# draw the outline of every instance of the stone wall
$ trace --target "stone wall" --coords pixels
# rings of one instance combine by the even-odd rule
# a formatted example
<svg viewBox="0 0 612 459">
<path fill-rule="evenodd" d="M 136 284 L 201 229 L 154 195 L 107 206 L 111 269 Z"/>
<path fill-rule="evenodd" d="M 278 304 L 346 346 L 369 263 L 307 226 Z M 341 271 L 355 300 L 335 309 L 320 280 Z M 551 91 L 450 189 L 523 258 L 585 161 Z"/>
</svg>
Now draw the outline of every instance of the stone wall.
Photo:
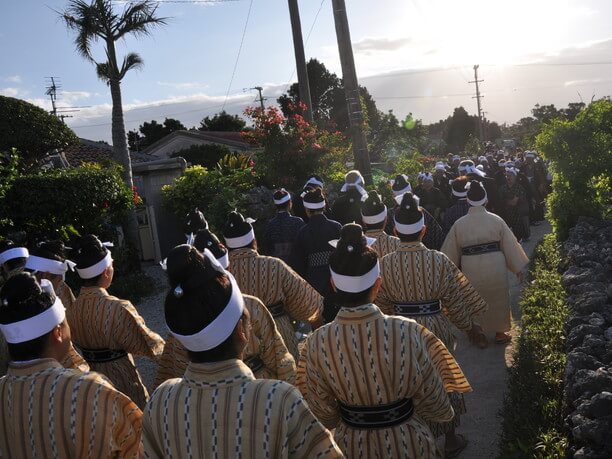
<svg viewBox="0 0 612 459">
<path fill-rule="evenodd" d="M 571 452 L 574 458 L 604 459 L 612 456 L 612 221 L 603 222 L 590 219 L 581 219 L 573 229 L 563 246 L 569 264 L 562 278 L 569 295 L 567 301 L 570 312 L 567 329 L 567 362 L 565 376 L 565 392 L 568 414 L 566 421 L 571 431 Z"/>
</svg>

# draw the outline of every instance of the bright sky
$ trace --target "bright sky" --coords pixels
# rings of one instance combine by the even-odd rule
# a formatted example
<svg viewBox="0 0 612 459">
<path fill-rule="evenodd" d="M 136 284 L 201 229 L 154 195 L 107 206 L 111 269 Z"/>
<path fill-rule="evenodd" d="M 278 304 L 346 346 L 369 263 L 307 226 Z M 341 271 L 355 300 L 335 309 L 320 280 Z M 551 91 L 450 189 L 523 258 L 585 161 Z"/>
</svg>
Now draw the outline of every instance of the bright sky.
<svg viewBox="0 0 612 459">
<path fill-rule="evenodd" d="M 382 110 L 392 109 L 401 118 L 409 112 L 429 123 L 448 116 L 456 106 L 462 105 L 474 113 L 472 66 L 478 62 L 487 117 L 498 122 L 513 122 L 528 114 L 535 103 L 553 103 L 564 108 L 568 103 L 612 94 L 612 31 L 609 20 L 612 16 L 612 1 L 603 0 L 346 0 L 358 76 L 371 92 Z M 256 95 L 242 89 L 261 85 L 271 104 L 296 76 L 287 3 L 279 0 L 238 0 L 212 4 L 175 1 L 159 3 L 159 15 L 170 17 L 167 26 L 154 30 L 152 36 L 120 43 L 120 51 L 137 51 L 145 61 L 144 70 L 130 72 L 122 84 L 126 126 L 129 130 L 150 119 L 178 118 L 188 126 L 197 125 L 200 119 L 225 107 L 228 112 L 239 113 Z M 65 8 L 67 0 L 5 0 L 0 3 L 0 94 L 22 98 L 49 109 L 45 94 L 45 76 L 59 76 L 63 88 L 59 105 L 84 107 L 66 122 L 83 138 L 110 140 L 110 95 L 107 87 L 96 78 L 94 67 L 74 51 L 73 33 L 67 30 L 55 11 Z M 299 1 L 304 39 L 312 29 L 306 48 L 307 58 L 316 57 L 340 75 L 340 71 L 331 0 Z M 231 87 L 230 82 L 249 9 L 251 9 L 242 50 Z"/>
</svg>

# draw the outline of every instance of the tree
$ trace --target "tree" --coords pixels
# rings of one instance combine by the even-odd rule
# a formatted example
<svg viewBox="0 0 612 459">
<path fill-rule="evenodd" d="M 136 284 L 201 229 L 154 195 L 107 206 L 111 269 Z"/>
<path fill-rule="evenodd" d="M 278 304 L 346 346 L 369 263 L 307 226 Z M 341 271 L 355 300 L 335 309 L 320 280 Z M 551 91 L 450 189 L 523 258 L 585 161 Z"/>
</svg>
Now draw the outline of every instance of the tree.
<svg viewBox="0 0 612 459">
<path fill-rule="evenodd" d="M 555 119 L 562 117 L 562 113 L 552 104 L 548 105 L 542 105 L 536 104 L 532 110 L 531 110 L 533 117 L 541 123 L 547 123 Z"/>
<path fill-rule="evenodd" d="M 183 157 L 186 161 L 192 165 L 199 165 L 210 169 L 214 168 L 221 159 L 225 156 L 232 153 L 228 146 L 216 144 L 203 144 L 201 145 L 193 145 L 187 148 L 175 152 L 171 154 L 171 157 Z"/>
<path fill-rule="evenodd" d="M 216 114 L 212 117 L 206 116 L 201 122 L 198 130 L 203 131 L 222 131 L 239 132 L 244 130 L 247 122 L 237 115 L 231 115 L 224 111 L 221 112 Z"/>
<path fill-rule="evenodd" d="M 473 116 L 472 118 L 463 107 L 458 107 L 454 109 L 453 114 L 448 123 L 445 130 L 444 137 L 449 152 L 456 153 L 463 151 L 470 136 L 477 137 L 477 124 Z"/>
<path fill-rule="evenodd" d="M 168 135 L 173 132 L 179 130 L 186 130 L 187 128 L 178 120 L 170 118 L 166 118 L 163 124 L 158 123 L 155 119 L 150 122 L 145 122 L 139 126 L 139 132 L 135 130 L 128 132 L 128 144 L 131 151 L 138 151 L 143 149 Z"/>
<path fill-rule="evenodd" d="M 69 145 L 78 144 L 78 138 L 72 130 L 56 117 L 48 113 L 41 108 L 20 99 L 0 96 L 0 152 L 10 152 L 13 147 L 19 152 L 21 160 L 21 168 L 26 169 L 34 165 L 41 159 L 53 150 L 63 148 Z"/>
<path fill-rule="evenodd" d="M 112 124 L 113 156 L 123 167 L 122 176 L 128 187 L 133 188 L 131 161 L 127 146 L 120 85 L 127 72 L 133 69 L 142 67 L 143 61 L 139 55 L 131 52 L 124 56 L 121 66 L 119 64 L 115 46 L 115 42 L 129 35 L 141 36 L 150 34 L 152 27 L 165 24 L 165 19 L 156 16 L 157 2 L 150 0 L 142 0 L 126 3 L 121 13 L 115 13 L 111 0 L 92 0 L 91 5 L 83 0 L 70 0 L 67 9 L 60 14 L 69 29 L 73 30 L 76 34 L 74 41 L 78 52 L 87 60 L 95 64 L 98 77 L 109 85 L 112 99 Z M 136 216 L 133 211 L 128 218 L 128 240 L 134 247 L 138 247 L 138 233 Z M 107 61 L 97 62 L 92 53 L 92 45 L 99 41 L 103 42 Z"/>
</svg>

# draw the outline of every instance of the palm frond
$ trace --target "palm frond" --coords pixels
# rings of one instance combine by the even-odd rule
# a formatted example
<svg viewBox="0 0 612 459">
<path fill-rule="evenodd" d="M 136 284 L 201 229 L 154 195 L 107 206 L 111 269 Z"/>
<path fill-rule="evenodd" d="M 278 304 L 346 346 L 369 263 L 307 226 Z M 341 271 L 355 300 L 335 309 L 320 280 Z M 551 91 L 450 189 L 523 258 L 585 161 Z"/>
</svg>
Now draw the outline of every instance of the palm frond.
<svg viewBox="0 0 612 459">
<path fill-rule="evenodd" d="M 137 35 L 148 35 L 152 26 L 162 25 L 166 24 L 168 18 L 156 17 L 157 3 L 151 0 L 143 0 L 137 2 L 129 3 L 112 29 L 113 37 L 116 40 L 130 33 Z"/>
<path fill-rule="evenodd" d="M 110 83 L 111 75 L 112 77 L 110 67 L 111 67 L 108 62 L 105 62 L 101 63 L 96 63 L 96 71 L 98 78 L 104 82 L 108 85 Z"/>
<path fill-rule="evenodd" d="M 96 3 L 89 4 L 82 0 L 71 0 L 65 11 L 59 14 L 68 28 L 77 32 L 74 42 L 79 53 L 88 60 L 94 61 L 91 51 L 91 47 L 93 42 L 100 38 L 104 39 L 104 29 L 103 24 L 99 21 L 100 15 L 100 11 Z"/>
<path fill-rule="evenodd" d="M 123 62 L 121 68 L 119 72 L 119 80 L 121 80 L 130 69 L 141 68 L 144 64 L 142 58 L 136 53 L 129 53 L 124 57 Z"/>
</svg>

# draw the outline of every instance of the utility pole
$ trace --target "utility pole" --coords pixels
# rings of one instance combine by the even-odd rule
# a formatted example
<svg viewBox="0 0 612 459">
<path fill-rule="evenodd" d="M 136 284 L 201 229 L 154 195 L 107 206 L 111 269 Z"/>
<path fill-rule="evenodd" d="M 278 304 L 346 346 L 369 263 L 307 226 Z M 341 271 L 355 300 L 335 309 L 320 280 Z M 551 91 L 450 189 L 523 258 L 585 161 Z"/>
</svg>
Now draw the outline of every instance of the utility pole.
<svg viewBox="0 0 612 459">
<path fill-rule="evenodd" d="M 299 94 L 299 100 L 306 105 L 306 118 L 309 122 L 313 121 L 312 103 L 304 49 L 299 11 L 297 0 L 288 0 L 289 10 L 293 36 L 294 50 L 296 62 L 296 68 L 298 76 Z"/>
<path fill-rule="evenodd" d="M 341 64 L 343 76 L 343 84 L 345 89 L 352 142 L 355 164 L 356 168 L 361 172 L 367 185 L 373 185 L 371 169 L 365 134 L 363 131 L 364 116 L 362 110 L 361 101 L 355 67 L 349 28 L 345 4 L 345 0 L 332 0 L 332 4 Z"/>
<path fill-rule="evenodd" d="M 475 83 L 476 91 L 476 96 L 471 97 L 477 99 L 477 103 L 479 123 L 479 132 L 480 140 L 484 142 L 483 127 L 482 115 L 481 106 L 481 99 L 485 96 L 481 96 L 479 90 L 479 83 L 485 80 L 478 80 L 478 75 L 477 71 L 480 65 L 474 65 L 473 70 L 474 68 L 474 81 L 470 81 L 469 83 Z"/>
<path fill-rule="evenodd" d="M 247 88 L 243 89 L 243 92 L 249 90 L 257 90 L 259 94 L 259 99 L 254 100 L 261 103 L 260 104 L 262 112 L 265 111 L 265 107 L 264 102 L 265 99 L 262 94 L 263 88 L 260 86 L 255 87 Z"/>
<path fill-rule="evenodd" d="M 57 92 L 60 87 L 58 82 L 57 86 L 55 80 L 56 77 L 47 77 L 50 81 L 47 85 L 45 94 L 49 96 L 51 101 L 52 106 L 52 110 L 49 112 L 55 116 L 57 116 L 57 108 L 56 106 Z"/>
</svg>

